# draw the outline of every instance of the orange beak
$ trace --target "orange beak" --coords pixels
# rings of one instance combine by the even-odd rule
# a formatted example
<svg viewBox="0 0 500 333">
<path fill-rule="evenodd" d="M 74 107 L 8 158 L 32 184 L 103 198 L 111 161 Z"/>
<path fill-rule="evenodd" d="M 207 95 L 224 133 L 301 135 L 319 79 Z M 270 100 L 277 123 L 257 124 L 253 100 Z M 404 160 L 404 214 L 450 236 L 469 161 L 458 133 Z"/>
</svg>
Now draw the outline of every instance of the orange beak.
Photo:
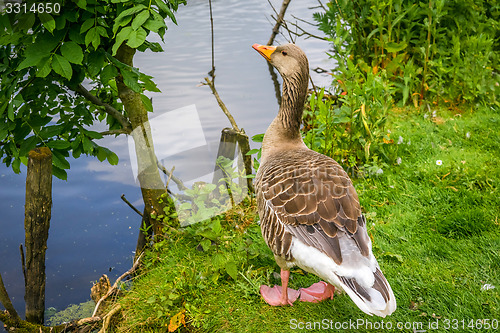
<svg viewBox="0 0 500 333">
<path fill-rule="evenodd" d="M 276 47 L 274 46 L 268 46 L 257 44 L 253 44 L 252 47 L 257 51 L 265 58 L 269 61 L 271 60 L 271 55 L 276 49 Z"/>
</svg>

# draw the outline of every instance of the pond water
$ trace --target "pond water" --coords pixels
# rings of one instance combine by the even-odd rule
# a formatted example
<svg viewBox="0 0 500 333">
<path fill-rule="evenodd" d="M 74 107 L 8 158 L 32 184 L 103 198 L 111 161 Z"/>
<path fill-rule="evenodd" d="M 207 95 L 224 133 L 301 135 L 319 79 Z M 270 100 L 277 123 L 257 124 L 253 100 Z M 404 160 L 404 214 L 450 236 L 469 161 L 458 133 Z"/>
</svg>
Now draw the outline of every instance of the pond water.
<svg viewBox="0 0 500 333">
<path fill-rule="evenodd" d="M 117 166 L 99 162 L 96 158 L 83 156 L 76 160 L 72 160 L 67 182 L 54 178 L 52 215 L 46 259 L 46 306 L 59 309 L 88 300 L 92 283 L 105 273 L 113 280 L 129 268 L 134 254 L 140 219 L 119 197 L 123 194 L 141 210 L 140 188 L 136 184 L 126 136 L 115 138 L 103 138 L 100 143 L 118 154 L 120 161 Z M 199 86 L 211 68 L 211 42 L 208 0 L 192 1 L 186 6 L 181 6 L 177 15 L 178 27 L 171 23 L 165 36 L 164 53 L 138 53 L 133 64 L 143 72 L 152 75 L 162 93 L 151 94 L 155 111 L 151 115 L 152 123 L 158 116 L 158 131 L 173 134 L 176 139 L 168 144 L 171 150 L 163 157 L 168 169 L 175 165 L 175 174 L 188 185 L 210 176 L 217 153 L 221 129 L 231 126 L 207 86 Z M 216 85 L 218 92 L 239 126 L 244 128 L 250 137 L 265 131 L 278 109 L 273 83 L 265 60 L 250 47 L 254 43 L 266 44 L 274 22 L 270 17 L 272 10 L 269 4 L 262 0 L 213 0 L 215 47 Z M 19 245 L 24 242 L 24 202 L 26 169 L 19 176 L 0 164 L 0 271 L 15 307 L 20 313 L 24 313 L 24 284 L 20 262 Z M 296 42 L 308 55 L 311 69 L 318 67 L 330 69 L 334 66 L 326 55 L 328 43 L 320 40 L 299 38 Z M 311 22 L 317 0 L 291 1 L 286 18 L 295 21 L 291 14 Z M 311 72 L 313 80 L 318 87 L 330 84 L 331 76 Z M 189 106 L 191 117 L 176 119 L 168 117 L 168 113 Z M 273 4 L 278 11 L 282 2 L 273 0 Z M 285 42 L 283 36 L 277 36 L 277 43 Z M 321 34 L 312 27 L 308 26 L 312 33 Z M 251 141 L 252 148 L 259 146 Z M 200 126 L 189 126 L 194 122 Z M 96 125 L 97 131 L 103 127 Z"/>
</svg>

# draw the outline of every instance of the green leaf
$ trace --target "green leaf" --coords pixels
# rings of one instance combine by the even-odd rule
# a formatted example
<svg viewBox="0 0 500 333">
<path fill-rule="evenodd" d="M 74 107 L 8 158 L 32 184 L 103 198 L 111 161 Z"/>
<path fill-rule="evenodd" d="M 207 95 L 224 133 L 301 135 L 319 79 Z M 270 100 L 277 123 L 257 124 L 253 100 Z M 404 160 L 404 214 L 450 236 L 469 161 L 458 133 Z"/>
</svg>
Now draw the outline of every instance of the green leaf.
<svg viewBox="0 0 500 333">
<path fill-rule="evenodd" d="M 157 16 L 160 16 L 160 19 L 156 19 L 150 18 L 143 24 L 143 27 L 147 29 L 156 33 L 158 33 L 159 29 L 162 28 L 166 28 L 165 21 L 164 23 L 163 17 L 162 19 L 160 15 Z"/>
<path fill-rule="evenodd" d="M 93 139 L 102 139 L 103 137 L 101 133 L 95 131 L 87 130 L 84 129 L 82 132 L 87 136 Z"/>
<path fill-rule="evenodd" d="M 126 85 L 130 88 L 135 92 L 141 92 L 142 88 L 138 81 L 139 77 L 140 76 L 130 70 L 124 69 L 120 71 L 123 77 L 125 85 Z"/>
<path fill-rule="evenodd" d="M 390 42 L 385 45 L 385 49 L 389 52 L 391 53 L 398 52 L 406 48 L 407 47 L 407 43 L 404 41 L 400 43 Z"/>
<path fill-rule="evenodd" d="M 52 67 L 56 73 L 70 80 L 72 75 L 72 68 L 70 63 L 63 57 L 57 54 L 55 54 L 52 61 Z"/>
<path fill-rule="evenodd" d="M 146 39 L 147 35 L 147 32 L 142 28 L 138 28 L 140 29 L 134 30 L 132 31 L 129 36 L 127 43 L 127 45 L 131 47 L 132 48 L 136 48 L 142 45 Z"/>
<path fill-rule="evenodd" d="M 12 103 L 9 103 L 7 109 L 8 114 L 7 115 L 9 120 L 13 122 L 15 118 L 14 112 L 13 105 Z"/>
<path fill-rule="evenodd" d="M 101 82 L 105 84 L 111 79 L 117 76 L 118 75 L 118 71 L 115 66 L 111 65 L 113 64 L 109 64 L 101 71 L 100 75 L 100 78 Z"/>
<path fill-rule="evenodd" d="M 238 271 L 237 268 L 236 264 L 233 260 L 229 260 L 231 261 L 226 262 L 225 267 L 226 272 L 230 275 L 233 280 L 237 280 Z"/>
<path fill-rule="evenodd" d="M 35 22 L 35 15 L 32 13 L 30 13 L 26 15 L 21 15 L 21 17 L 19 17 L 18 25 L 17 25 L 20 30 L 23 31 L 27 31 L 32 28 Z"/>
<path fill-rule="evenodd" d="M 20 173 L 20 166 L 21 162 L 20 158 L 15 158 L 12 163 L 12 168 L 15 173 L 18 174 Z"/>
<path fill-rule="evenodd" d="M 215 219 L 211 226 L 212 231 L 217 235 L 221 233 L 222 229 L 219 219 Z M 212 184 L 210 185 L 214 185 L 216 184 Z"/>
<path fill-rule="evenodd" d="M 116 37 L 116 41 L 112 48 L 112 55 L 115 56 L 118 49 L 124 41 L 128 39 L 131 32 L 133 31 L 131 27 L 129 26 L 122 28 Z"/>
<path fill-rule="evenodd" d="M 264 134 L 256 134 L 258 135 L 254 135 L 252 138 L 252 141 L 255 142 L 262 142 L 263 140 Z"/>
<path fill-rule="evenodd" d="M 149 11 L 146 9 L 137 14 L 137 15 L 132 22 L 131 26 L 133 30 L 136 30 L 142 26 L 148 19 L 150 15 Z"/>
<path fill-rule="evenodd" d="M 211 244 L 211 240 L 209 239 L 202 239 L 204 240 L 200 241 L 200 245 L 201 245 L 204 251 L 208 251 L 210 248 Z"/>
<path fill-rule="evenodd" d="M 146 40 L 143 45 L 150 49 L 153 52 L 162 52 L 164 51 L 160 44 L 157 42 L 150 42 Z"/>
<path fill-rule="evenodd" d="M 137 4 L 139 5 L 130 8 L 121 12 L 117 18 L 118 19 L 121 17 L 123 17 L 131 15 L 139 12 L 143 10 L 143 9 L 147 9 L 147 7 L 141 4 Z"/>
<path fill-rule="evenodd" d="M 117 165 L 119 161 L 119 159 L 117 155 L 115 153 L 108 149 L 106 149 L 107 151 L 107 158 L 108 162 L 112 165 Z"/>
<path fill-rule="evenodd" d="M 124 27 L 130 23 L 133 17 L 134 16 L 128 16 L 119 20 L 115 20 L 112 31 L 113 31 L 113 35 L 116 35 L 117 30 L 118 32 L 119 27 Z"/>
<path fill-rule="evenodd" d="M 139 78 L 144 84 L 144 88 L 149 91 L 156 92 L 161 92 L 156 85 L 151 79 L 152 77 L 142 73 L 141 72 Z"/>
<path fill-rule="evenodd" d="M 77 6 L 83 9 L 86 9 L 87 2 L 85 1 L 87 0 L 77 0 Z"/>
<path fill-rule="evenodd" d="M 106 150 L 102 147 L 98 147 L 97 149 L 97 153 L 96 155 L 99 161 L 102 162 L 106 159 L 107 154 Z"/>
<path fill-rule="evenodd" d="M 50 14 L 46 13 L 40 13 L 38 14 L 41 22 L 46 29 L 52 33 L 54 30 L 56 26 L 55 20 L 54 19 Z"/>
<path fill-rule="evenodd" d="M 70 169 L 70 164 L 61 153 L 56 150 L 52 150 L 52 157 L 53 165 L 61 169 Z"/>
<path fill-rule="evenodd" d="M 30 151 L 36 147 L 36 145 L 39 141 L 39 139 L 35 136 L 33 135 L 24 140 L 21 144 L 20 150 L 19 151 L 19 155 L 22 156 L 27 156 L 29 152 Z"/>
<path fill-rule="evenodd" d="M 143 94 L 140 95 L 143 104 L 148 112 L 153 112 L 153 107 L 152 102 L 150 98 Z"/>
<path fill-rule="evenodd" d="M 82 34 L 88 30 L 95 25 L 95 19 L 93 18 L 89 18 L 82 24 L 80 30 L 80 34 Z"/>
<path fill-rule="evenodd" d="M 83 151 L 87 154 L 92 154 L 93 150 L 93 145 L 92 141 L 85 136 L 84 135 L 82 139 L 83 147 Z"/>
<path fill-rule="evenodd" d="M 64 170 L 58 167 L 53 163 L 52 170 L 52 174 L 56 177 L 62 180 L 67 180 L 67 172 Z"/>
<path fill-rule="evenodd" d="M 69 42 L 65 42 L 61 47 L 61 52 L 64 58 L 70 62 L 76 64 L 82 64 L 83 58 L 84 57 L 82 49 L 79 45 L 74 42 L 70 41 Z"/>
<path fill-rule="evenodd" d="M 46 77 L 52 70 L 51 64 L 52 62 L 52 57 L 48 57 L 44 60 L 40 61 L 39 68 L 36 74 L 37 77 Z"/>
<path fill-rule="evenodd" d="M 51 55 L 51 51 L 58 45 L 60 41 L 49 33 L 45 33 L 36 38 L 35 42 L 27 46 L 24 55 L 25 59 L 19 65 L 17 69 L 19 70 L 30 67 L 34 67 L 38 65 L 43 59 L 48 57 Z"/>
<path fill-rule="evenodd" d="M 87 64 L 87 70 L 88 72 L 91 77 L 95 77 L 101 70 L 104 65 L 105 57 L 105 55 L 101 52 L 93 52 L 89 54 Z"/>
<path fill-rule="evenodd" d="M 260 149 L 253 149 L 249 151 L 245 154 L 249 156 L 250 155 L 258 153 Z"/>
<path fill-rule="evenodd" d="M 42 58 L 38 56 L 29 56 L 31 57 L 27 57 L 18 65 L 17 70 L 21 70 L 30 67 L 34 67 L 38 65 L 41 62 Z"/>
<path fill-rule="evenodd" d="M 100 36 L 98 32 L 98 27 L 92 27 L 87 33 L 85 37 L 85 43 L 87 47 L 91 44 L 93 45 L 94 49 L 98 49 L 97 48 L 100 44 Z"/>
<path fill-rule="evenodd" d="M 43 128 L 42 129 L 38 134 L 43 140 L 46 140 L 47 139 L 55 136 L 61 134 L 64 128 L 64 125 L 60 124 L 61 125 L 57 125 L 47 126 Z"/>
<path fill-rule="evenodd" d="M 101 26 L 97 26 L 96 28 L 99 35 L 105 37 L 109 37 L 107 32 L 105 28 Z"/>
<path fill-rule="evenodd" d="M 66 149 L 70 148 L 71 145 L 70 142 L 69 142 L 65 140 L 52 140 L 54 141 L 50 141 L 46 142 L 46 144 L 49 148 L 62 149 Z"/>
<path fill-rule="evenodd" d="M 173 23 L 177 25 L 177 23 L 175 17 L 173 13 L 165 2 L 161 0 L 155 0 L 155 2 L 160 10 L 161 11 L 167 14 L 173 22 Z"/>
</svg>

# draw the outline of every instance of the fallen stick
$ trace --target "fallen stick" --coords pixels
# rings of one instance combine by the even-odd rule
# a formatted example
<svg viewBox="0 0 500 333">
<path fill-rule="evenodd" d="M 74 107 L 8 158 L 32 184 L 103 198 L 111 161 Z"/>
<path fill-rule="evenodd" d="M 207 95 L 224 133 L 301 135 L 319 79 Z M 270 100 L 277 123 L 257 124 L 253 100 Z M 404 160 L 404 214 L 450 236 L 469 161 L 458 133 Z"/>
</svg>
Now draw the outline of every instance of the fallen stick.
<svg viewBox="0 0 500 333">
<path fill-rule="evenodd" d="M 115 306 L 103 317 L 103 325 L 101 329 L 98 333 L 105 333 L 107 330 L 111 321 L 112 317 L 121 310 L 121 305 L 119 304 Z"/>
<path fill-rule="evenodd" d="M 141 259 L 143 255 L 143 253 L 141 253 L 131 268 L 120 276 L 121 277 L 118 277 L 113 285 L 104 296 L 99 299 L 93 312 L 92 317 L 95 317 L 101 303 L 106 299 L 118 289 L 118 284 L 122 279 L 131 274 L 138 268 Z"/>
</svg>

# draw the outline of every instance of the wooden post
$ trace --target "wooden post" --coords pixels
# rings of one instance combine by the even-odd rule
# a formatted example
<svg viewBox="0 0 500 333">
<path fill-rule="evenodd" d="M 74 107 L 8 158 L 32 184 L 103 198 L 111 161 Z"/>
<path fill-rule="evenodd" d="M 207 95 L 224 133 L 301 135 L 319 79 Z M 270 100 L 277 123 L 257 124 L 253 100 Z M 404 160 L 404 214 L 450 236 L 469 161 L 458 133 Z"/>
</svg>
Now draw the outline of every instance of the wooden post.
<svg viewBox="0 0 500 333">
<path fill-rule="evenodd" d="M 26 320 L 33 323 L 43 324 L 44 319 L 45 297 L 45 257 L 51 213 L 52 199 L 52 154 L 49 148 L 43 147 L 34 149 L 29 152 L 26 182 L 25 225 L 26 270 L 25 275 L 25 288 Z"/>
<path fill-rule="evenodd" d="M 233 160 L 235 155 L 236 147 L 237 136 L 237 131 L 231 128 L 224 128 L 221 133 L 221 137 L 220 141 L 217 155 L 217 159 L 222 156 L 229 159 Z M 225 178 L 227 176 L 224 172 L 216 162 L 214 171 L 213 184 L 219 185 L 218 184 L 221 178 Z"/>
<path fill-rule="evenodd" d="M 251 156 L 246 154 L 250 151 L 249 140 L 248 136 L 245 133 L 243 129 L 242 129 L 238 136 L 237 140 L 241 155 L 243 159 L 243 163 L 246 175 L 252 174 Z M 245 178 L 247 184 L 248 193 L 253 193 L 254 191 L 252 182 L 252 178 Z M 243 186 L 243 179 L 240 179 L 240 185 Z M 241 174 L 241 169 L 240 172 Z"/>
<path fill-rule="evenodd" d="M 221 156 L 233 160 L 235 157 L 236 149 L 236 145 L 238 145 L 243 159 L 242 163 L 238 163 L 239 167 L 243 164 L 245 172 L 245 174 L 252 174 L 251 163 L 251 156 L 247 156 L 246 153 L 250 150 L 248 137 L 244 132 L 242 128 L 241 132 L 231 128 L 224 128 L 221 133 L 221 137 L 218 150 L 217 159 Z M 213 183 L 217 185 L 221 178 L 227 177 L 226 175 L 217 163 L 214 170 Z M 249 193 L 253 193 L 252 179 L 249 178 L 239 179 L 240 186 L 246 186 Z M 239 168 L 239 172 L 244 171 Z M 225 184 L 229 188 L 230 184 Z"/>
</svg>

